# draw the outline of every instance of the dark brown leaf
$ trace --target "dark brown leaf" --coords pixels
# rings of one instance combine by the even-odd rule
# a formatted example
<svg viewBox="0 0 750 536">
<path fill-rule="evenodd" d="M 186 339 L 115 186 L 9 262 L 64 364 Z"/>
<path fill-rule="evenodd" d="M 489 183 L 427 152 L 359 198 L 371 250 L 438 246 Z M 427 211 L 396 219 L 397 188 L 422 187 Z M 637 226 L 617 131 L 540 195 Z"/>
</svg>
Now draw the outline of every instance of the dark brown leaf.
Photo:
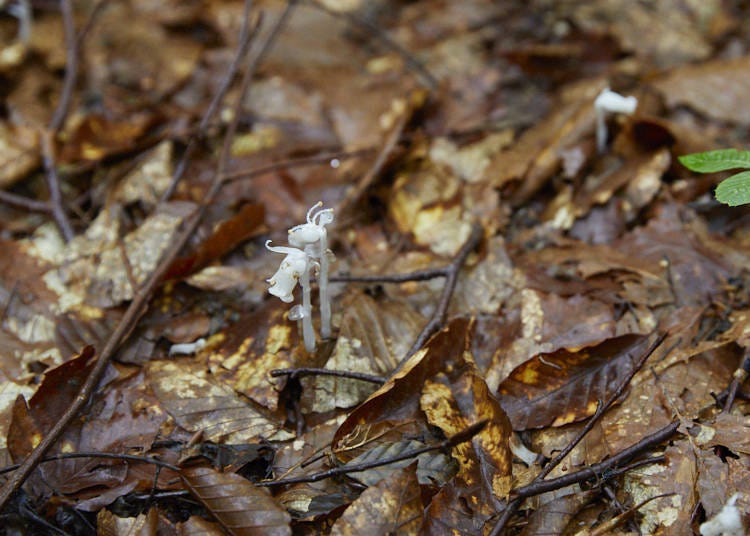
<svg viewBox="0 0 750 536">
<path fill-rule="evenodd" d="M 20 395 L 16 401 L 13 418 L 8 434 L 8 447 L 15 462 L 21 460 L 28 455 L 44 436 L 57 422 L 76 396 L 94 364 L 95 351 L 92 346 L 86 346 L 78 356 L 47 372 L 40 387 L 27 403 Z"/>
<path fill-rule="evenodd" d="M 265 211 L 263 205 L 250 203 L 246 203 L 239 209 L 238 213 L 218 224 L 211 235 L 203 241 L 194 254 L 176 259 L 172 264 L 163 279 L 167 280 L 185 277 L 206 266 L 209 262 L 218 259 L 249 238 L 259 233 L 264 220 Z"/>
<path fill-rule="evenodd" d="M 244 478 L 234 473 L 222 473 L 210 468 L 197 467 L 183 469 L 182 474 L 183 480 L 192 493 L 228 532 L 234 536 L 291 536 L 290 515 L 276 503 L 267 490 L 258 488 Z"/>
<path fill-rule="evenodd" d="M 637 335 L 624 335 L 578 351 L 562 350 L 537 356 L 515 369 L 508 378 L 500 384 L 498 391 L 501 403 L 516 430 L 522 430 L 547 426 L 559 426 L 580 420 L 594 413 L 598 400 L 605 401 L 618 385 L 620 380 L 632 371 L 635 362 L 642 357 L 649 344 L 649 337 Z"/>
<path fill-rule="evenodd" d="M 378 483 L 364 491 L 357 500 L 352 503 L 334 525 L 331 532 L 332 536 L 374 536 L 386 534 L 399 535 L 408 535 L 419 534 L 421 529 L 423 509 L 419 484 L 416 475 L 416 464 L 413 463 L 407 467 L 396 471 Z"/>
</svg>

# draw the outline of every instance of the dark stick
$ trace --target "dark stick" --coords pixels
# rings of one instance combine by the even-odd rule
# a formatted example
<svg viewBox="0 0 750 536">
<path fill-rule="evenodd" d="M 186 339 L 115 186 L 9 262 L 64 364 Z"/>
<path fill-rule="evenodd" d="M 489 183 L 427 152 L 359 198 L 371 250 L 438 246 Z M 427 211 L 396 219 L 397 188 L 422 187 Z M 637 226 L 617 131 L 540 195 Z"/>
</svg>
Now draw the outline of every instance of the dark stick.
<svg viewBox="0 0 750 536">
<path fill-rule="evenodd" d="M 750 352 L 746 351 L 741 358 L 739 367 L 735 371 L 731 382 L 726 390 L 727 395 L 722 411 L 724 413 L 730 412 L 738 393 L 740 385 L 745 382 L 750 374 Z"/>
<path fill-rule="evenodd" d="M 70 0 L 60 0 L 60 5 L 64 29 L 66 53 L 66 66 L 62 90 L 58 104 L 46 131 L 40 137 L 45 175 L 50 196 L 49 203 L 53 217 L 62 235 L 66 241 L 70 241 L 75 234 L 64 208 L 59 177 L 57 173 L 54 145 L 54 139 L 63 126 L 69 112 L 73 92 L 76 83 L 78 66 L 78 43 L 75 31 L 73 10 Z"/>
<path fill-rule="evenodd" d="M 666 440 L 672 437 L 679 427 L 679 421 L 675 421 L 639 441 L 608 459 L 570 474 L 553 479 L 536 482 L 511 491 L 511 496 L 522 499 L 559 489 L 597 477 L 606 470 L 614 468 Z M 647 464 L 653 462 L 656 459 L 644 460 Z"/>
<path fill-rule="evenodd" d="M 47 213 L 48 214 L 52 212 L 51 206 L 47 203 L 30 199 L 24 196 L 21 196 L 0 190 L 0 202 L 13 207 L 27 210 L 33 212 Z"/>
<path fill-rule="evenodd" d="M 446 268 L 446 278 L 445 285 L 437 306 L 431 318 L 422 330 L 415 341 L 396 371 L 400 369 L 401 364 L 405 363 L 407 359 L 421 348 L 434 333 L 438 331 L 444 322 L 449 304 L 455 288 L 459 272 L 469 254 L 475 249 L 483 235 L 483 229 L 480 224 L 475 223 L 472 228 L 470 236 L 467 240 L 451 263 Z"/>
<path fill-rule="evenodd" d="M 98 458 L 120 460 L 145 463 L 179 472 L 180 468 L 176 466 L 151 457 L 126 454 L 122 454 L 101 452 L 73 452 L 71 453 L 62 453 L 43 458 L 39 463 L 45 463 L 54 461 L 58 461 L 66 459 L 87 458 Z M 19 468 L 21 464 L 13 464 L 0 469 L 0 475 L 11 472 Z"/>
<path fill-rule="evenodd" d="M 439 277 L 447 277 L 449 270 L 448 266 L 439 268 L 420 270 L 402 274 L 394 274 L 361 276 L 341 274 L 328 278 L 332 282 L 351 282 L 374 283 L 400 283 L 414 281 L 423 281 L 433 279 Z"/>
<path fill-rule="evenodd" d="M 335 213 L 343 215 L 347 214 L 382 172 L 386 164 L 396 148 L 407 124 L 412 115 L 412 112 L 404 112 L 398 119 L 396 124 L 387 136 L 383 145 L 369 170 L 359 180 L 356 185 L 348 189 L 343 199 L 339 202 L 335 208 Z"/>
<path fill-rule="evenodd" d="M 337 467 L 307 476 L 294 477 L 272 481 L 262 481 L 255 484 L 258 486 L 267 487 L 301 483 L 314 482 L 350 473 L 359 472 L 404 460 L 415 458 L 424 453 L 439 450 L 445 450 L 469 440 L 484 429 L 489 421 L 483 420 L 475 424 L 447 439 L 435 445 L 422 447 L 410 450 L 390 458 L 346 466 Z"/>
<path fill-rule="evenodd" d="M 331 376 L 357 380 L 373 383 L 381 385 L 385 383 L 385 379 L 381 377 L 359 372 L 351 372 L 347 371 L 318 368 L 298 368 L 294 369 L 275 369 L 270 372 L 271 377 L 289 376 L 295 378 L 314 375 Z"/>
<path fill-rule="evenodd" d="M 213 201 L 220 187 L 220 177 L 217 173 L 214 179 L 214 183 L 202 203 L 193 215 L 186 218 L 182 230 L 175 238 L 155 269 L 141 288 L 134 296 L 128 308 L 107 341 L 96 363 L 75 399 L 61 417 L 0 490 L 0 511 L 4 508 L 8 501 L 24 482 L 51 448 L 58 440 L 68 425 L 85 405 L 93 393 L 119 346 L 132 331 L 137 322 L 144 313 L 153 294 L 182 248 L 193 235 L 207 208 Z M 246 0 L 248 4 L 252 0 Z"/>
</svg>

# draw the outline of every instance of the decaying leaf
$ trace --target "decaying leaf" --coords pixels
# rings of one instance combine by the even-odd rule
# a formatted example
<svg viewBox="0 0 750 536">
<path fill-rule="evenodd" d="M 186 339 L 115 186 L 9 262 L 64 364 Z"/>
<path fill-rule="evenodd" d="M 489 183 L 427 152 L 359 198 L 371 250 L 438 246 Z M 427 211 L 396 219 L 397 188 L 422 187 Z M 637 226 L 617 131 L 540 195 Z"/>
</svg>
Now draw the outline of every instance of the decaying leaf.
<svg viewBox="0 0 750 536">
<path fill-rule="evenodd" d="M 220 473 L 213 469 L 204 467 L 182 469 L 182 478 L 192 493 L 227 531 L 234 536 L 258 536 L 262 535 L 285 536 L 291 535 L 290 518 L 289 514 L 279 506 L 266 490 L 258 488 L 242 477 L 233 473 Z"/>
<path fill-rule="evenodd" d="M 355 292 L 344 297 L 340 302 L 344 313 L 333 353 L 324 367 L 328 369 L 356 372 L 385 377 L 389 375 L 409 349 L 411 341 L 417 336 L 423 320 L 405 304 L 394 300 L 381 300 L 377 302 L 366 295 Z M 349 408 L 361 402 L 375 390 L 375 384 L 344 378 L 322 376 L 302 381 L 306 393 L 309 389 L 313 398 L 311 411 L 322 413 L 336 407 Z"/>
<path fill-rule="evenodd" d="M 290 438 L 291 434 L 283 429 L 277 420 L 266 414 L 241 398 L 230 388 L 211 379 L 200 368 L 192 370 L 184 365 L 165 361 L 154 361 L 148 365 L 147 376 L 157 397 L 168 413 L 184 428 L 193 432 L 201 431 L 207 439 L 220 440 L 230 443 L 242 443 L 261 438 L 282 440 Z"/>
<path fill-rule="evenodd" d="M 414 463 L 395 472 L 364 491 L 357 500 L 349 506 L 332 528 L 331 534 L 336 536 L 373 535 L 389 534 L 398 535 L 418 534 L 421 528 L 423 506 Z"/>
<path fill-rule="evenodd" d="M 636 361 L 640 360 L 650 343 L 649 337 L 637 335 L 626 335 L 605 341 L 595 346 L 576 351 L 562 350 L 537 356 L 515 369 L 507 380 L 501 383 L 498 390 L 501 403 L 516 430 L 521 430 L 546 426 L 561 426 L 584 418 L 594 413 L 598 401 L 605 401 L 618 386 L 620 380 L 631 372 Z"/>
<path fill-rule="evenodd" d="M 750 66 L 750 58 L 743 57 L 729 60 L 716 60 L 695 65 L 689 65 L 675 69 L 660 79 L 655 81 L 656 88 L 661 92 L 669 106 L 687 105 L 701 113 L 720 120 L 743 124 L 750 123 L 750 100 L 745 89 L 750 85 L 750 78 L 747 73 Z"/>
</svg>

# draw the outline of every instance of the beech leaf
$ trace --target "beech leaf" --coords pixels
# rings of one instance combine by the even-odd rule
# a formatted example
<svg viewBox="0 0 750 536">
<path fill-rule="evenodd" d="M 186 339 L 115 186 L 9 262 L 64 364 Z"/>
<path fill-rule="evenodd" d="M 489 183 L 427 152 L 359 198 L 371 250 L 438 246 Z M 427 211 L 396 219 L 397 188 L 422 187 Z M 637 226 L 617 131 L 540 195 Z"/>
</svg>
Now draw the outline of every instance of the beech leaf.
<svg viewBox="0 0 750 536">
<path fill-rule="evenodd" d="M 209 467 L 185 468 L 182 472 L 183 480 L 191 492 L 229 533 L 235 536 L 253 536 L 257 535 L 274 536 L 286 536 L 291 535 L 290 521 L 292 516 L 277 504 L 266 490 L 258 488 L 241 476 L 233 473 L 221 473 Z"/>
</svg>

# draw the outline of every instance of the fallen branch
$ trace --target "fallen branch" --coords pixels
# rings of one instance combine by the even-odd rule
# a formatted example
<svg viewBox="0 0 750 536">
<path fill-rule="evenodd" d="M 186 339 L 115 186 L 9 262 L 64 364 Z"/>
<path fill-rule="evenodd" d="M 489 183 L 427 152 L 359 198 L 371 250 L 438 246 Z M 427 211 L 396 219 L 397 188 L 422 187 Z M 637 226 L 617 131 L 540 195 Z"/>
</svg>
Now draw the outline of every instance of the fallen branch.
<svg viewBox="0 0 750 536">
<path fill-rule="evenodd" d="M 275 369 L 270 372 L 270 377 L 275 377 L 288 376 L 292 379 L 307 376 L 317 375 L 322 376 L 331 376 L 368 382 L 382 385 L 387 380 L 384 378 L 364 373 L 335 370 L 320 368 L 310 368 L 304 367 L 293 369 Z"/>
</svg>

